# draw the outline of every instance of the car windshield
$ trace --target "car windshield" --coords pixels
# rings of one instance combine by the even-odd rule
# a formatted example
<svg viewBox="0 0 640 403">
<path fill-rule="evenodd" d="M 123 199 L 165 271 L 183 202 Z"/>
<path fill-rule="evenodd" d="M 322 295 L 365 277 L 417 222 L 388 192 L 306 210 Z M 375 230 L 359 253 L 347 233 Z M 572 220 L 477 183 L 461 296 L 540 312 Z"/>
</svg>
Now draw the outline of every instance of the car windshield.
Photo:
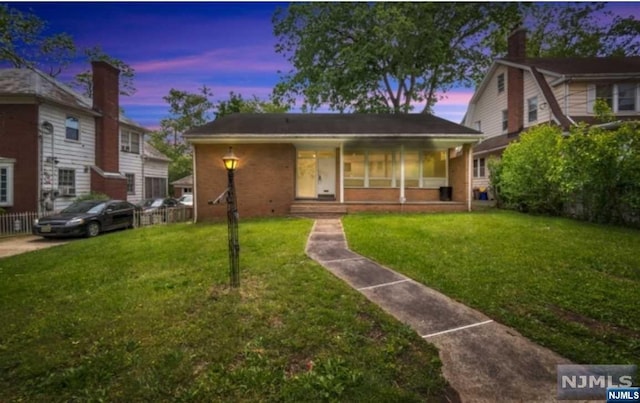
<svg viewBox="0 0 640 403">
<path fill-rule="evenodd" d="M 184 201 L 188 202 L 192 201 L 192 195 L 185 195 L 180 198 L 181 203 L 182 202 L 186 202 Z"/>
<path fill-rule="evenodd" d="M 62 213 L 97 213 L 101 212 L 104 208 L 106 204 L 105 202 L 97 201 L 83 201 L 79 202 L 75 202 L 66 208 L 62 210 Z"/>
<path fill-rule="evenodd" d="M 163 201 L 162 199 L 148 199 L 144 201 L 142 206 L 145 207 L 159 207 L 162 205 Z"/>
</svg>

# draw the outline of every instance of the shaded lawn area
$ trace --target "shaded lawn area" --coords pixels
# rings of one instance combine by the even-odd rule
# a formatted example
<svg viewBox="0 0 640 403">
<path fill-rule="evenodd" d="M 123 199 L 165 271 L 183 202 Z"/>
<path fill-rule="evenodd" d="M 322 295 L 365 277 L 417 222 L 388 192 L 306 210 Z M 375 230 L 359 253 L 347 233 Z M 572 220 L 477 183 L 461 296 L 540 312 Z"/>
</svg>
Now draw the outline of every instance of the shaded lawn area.
<svg viewBox="0 0 640 403">
<path fill-rule="evenodd" d="M 445 391 L 437 350 L 304 255 L 304 247 L 313 221 L 281 219 L 245 222 L 240 225 L 241 257 L 241 292 L 226 291 L 228 282 L 227 225 L 174 225 L 117 232 L 19 256 L 0 260 L 0 401 L 240 401 L 442 401 Z"/>
<path fill-rule="evenodd" d="M 640 364 L 640 236 L 640 231 L 592 224 L 565 219 L 531 216 L 513 212 L 493 211 L 467 214 L 396 215 L 364 215 L 346 216 L 343 221 L 350 248 L 476 309 L 500 322 L 513 327 L 529 338 L 578 363 L 587 364 Z"/>
</svg>

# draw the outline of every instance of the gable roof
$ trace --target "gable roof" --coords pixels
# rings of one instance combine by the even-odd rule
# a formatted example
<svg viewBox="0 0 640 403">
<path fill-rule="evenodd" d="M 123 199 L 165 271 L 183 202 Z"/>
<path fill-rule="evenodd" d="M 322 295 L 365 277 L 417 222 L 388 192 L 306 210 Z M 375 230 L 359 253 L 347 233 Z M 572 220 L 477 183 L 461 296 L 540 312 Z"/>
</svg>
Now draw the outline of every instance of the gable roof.
<svg viewBox="0 0 640 403">
<path fill-rule="evenodd" d="M 170 183 L 171 185 L 176 186 L 192 186 L 193 184 L 193 175 L 188 175 Z"/>
<path fill-rule="evenodd" d="M 93 108 L 93 100 L 77 92 L 70 87 L 50 76 L 36 69 L 22 68 L 12 68 L 10 69 L 0 69 L 0 97 L 22 97 L 27 96 L 34 97 L 45 100 L 52 103 L 82 111 L 94 116 L 101 116 L 102 114 Z M 120 122 L 139 130 L 146 132 L 151 132 L 121 113 L 119 117 Z"/>
<path fill-rule="evenodd" d="M 292 138 L 315 137 L 349 138 L 358 137 L 440 137 L 480 139 L 482 134 L 477 131 L 432 115 L 424 114 L 332 114 L 328 113 L 310 114 L 290 114 L 286 113 L 254 114 L 237 113 L 225 116 L 199 127 L 193 128 L 185 133 L 185 137 L 191 140 L 205 137 L 224 137 L 238 135 L 256 137 L 288 137 Z"/>
<path fill-rule="evenodd" d="M 172 160 L 171 159 L 151 145 L 145 141 L 143 145 L 143 152 L 145 157 L 149 159 L 157 160 L 158 161 L 169 162 Z"/>
<path fill-rule="evenodd" d="M 596 57 L 580 58 L 576 57 L 566 58 L 527 58 L 523 60 L 509 59 L 511 58 L 498 59 L 498 61 L 508 62 L 524 66 L 535 67 L 542 72 L 546 74 L 569 75 L 574 77 L 579 76 L 608 75 L 625 75 L 629 74 L 640 75 L 640 56 L 634 56 L 630 57 Z"/>
</svg>

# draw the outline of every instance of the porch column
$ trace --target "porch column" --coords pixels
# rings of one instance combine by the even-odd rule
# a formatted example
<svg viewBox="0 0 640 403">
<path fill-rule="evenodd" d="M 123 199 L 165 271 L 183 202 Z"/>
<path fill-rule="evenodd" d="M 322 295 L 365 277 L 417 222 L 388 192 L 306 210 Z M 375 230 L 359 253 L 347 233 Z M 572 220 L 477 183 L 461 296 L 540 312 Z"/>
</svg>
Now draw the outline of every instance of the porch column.
<svg viewBox="0 0 640 403">
<path fill-rule="evenodd" d="M 473 157 L 473 146 L 469 144 L 465 145 L 468 157 L 467 160 L 467 203 L 468 211 L 471 212 L 472 210 L 472 191 Z"/>
<path fill-rule="evenodd" d="M 399 200 L 401 204 L 404 204 L 406 200 L 405 193 L 405 172 L 404 149 L 404 145 L 402 144 L 400 148 L 400 200 Z"/>
</svg>

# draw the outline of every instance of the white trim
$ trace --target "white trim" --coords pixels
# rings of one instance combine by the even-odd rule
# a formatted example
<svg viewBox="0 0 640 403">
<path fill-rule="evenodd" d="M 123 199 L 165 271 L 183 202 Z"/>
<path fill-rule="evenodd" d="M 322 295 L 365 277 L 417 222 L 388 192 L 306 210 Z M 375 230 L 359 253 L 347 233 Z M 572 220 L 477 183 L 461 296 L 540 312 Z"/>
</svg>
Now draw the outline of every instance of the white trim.
<svg viewBox="0 0 640 403">
<path fill-rule="evenodd" d="M 493 322 L 493 320 L 488 320 L 486 321 L 480 322 L 468 325 L 455 328 L 430 334 L 424 335 L 420 337 L 424 338 L 428 338 L 440 335 L 458 331 L 466 329 L 483 325 Z"/>
<path fill-rule="evenodd" d="M 344 183 L 344 144 L 340 142 L 339 151 L 339 176 L 340 198 L 340 203 L 344 203 L 344 188 L 345 190 Z"/>
</svg>

